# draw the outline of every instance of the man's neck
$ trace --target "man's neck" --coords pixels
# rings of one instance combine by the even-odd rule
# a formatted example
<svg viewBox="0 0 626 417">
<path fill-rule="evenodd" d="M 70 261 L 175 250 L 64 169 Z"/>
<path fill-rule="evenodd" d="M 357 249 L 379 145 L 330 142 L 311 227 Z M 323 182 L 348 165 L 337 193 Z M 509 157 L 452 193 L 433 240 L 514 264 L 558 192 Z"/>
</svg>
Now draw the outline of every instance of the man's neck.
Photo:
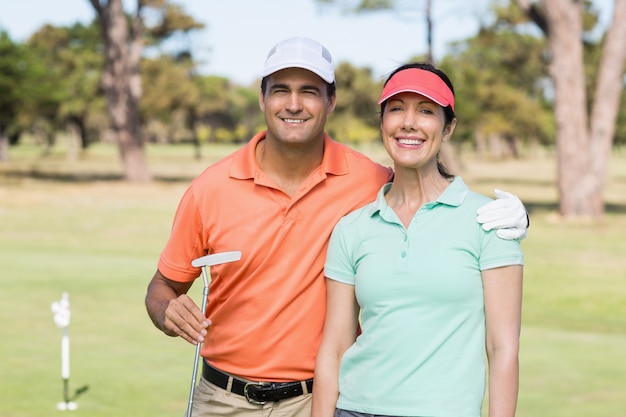
<svg viewBox="0 0 626 417">
<path fill-rule="evenodd" d="M 264 139 L 257 144 L 256 151 L 256 159 L 259 166 L 263 172 L 276 182 L 279 187 L 288 195 L 293 195 L 310 174 L 319 167 L 322 161 L 324 149 L 323 141 L 316 142 L 312 144 L 297 146 L 283 145 L 270 139 Z"/>
</svg>

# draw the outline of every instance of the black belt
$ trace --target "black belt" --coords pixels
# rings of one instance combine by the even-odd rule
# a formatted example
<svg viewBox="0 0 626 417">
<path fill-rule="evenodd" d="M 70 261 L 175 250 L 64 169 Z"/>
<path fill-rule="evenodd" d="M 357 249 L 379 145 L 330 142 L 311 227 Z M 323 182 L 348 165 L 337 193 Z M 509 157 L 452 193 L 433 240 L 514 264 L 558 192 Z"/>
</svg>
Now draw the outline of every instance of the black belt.
<svg viewBox="0 0 626 417">
<path fill-rule="evenodd" d="M 305 381 L 285 382 L 249 382 L 233 377 L 232 384 L 230 391 L 234 393 L 245 397 L 250 403 L 262 405 L 268 402 L 273 402 L 298 396 L 305 394 L 303 390 L 303 382 L 309 393 L 312 393 L 313 383 L 312 378 Z M 223 389 L 227 389 L 229 379 L 231 376 L 209 365 L 203 360 L 202 375 L 205 379 Z"/>
</svg>

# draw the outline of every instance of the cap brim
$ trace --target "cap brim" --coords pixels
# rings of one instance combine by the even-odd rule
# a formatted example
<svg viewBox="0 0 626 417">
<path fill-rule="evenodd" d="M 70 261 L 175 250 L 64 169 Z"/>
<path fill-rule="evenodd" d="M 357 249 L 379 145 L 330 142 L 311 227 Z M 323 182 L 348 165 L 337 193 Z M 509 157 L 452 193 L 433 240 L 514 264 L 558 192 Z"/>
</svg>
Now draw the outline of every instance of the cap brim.
<svg viewBox="0 0 626 417">
<path fill-rule="evenodd" d="M 417 68 L 409 68 L 400 71 L 395 74 L 389 79 L 382 92 L 381 97 L 378 102 L 379 105 L 397 94 L 408 92 L 423 95 L 444 108 L 450 106 L 454 111 L 454 95 L 448 85 L 436 74 L 430 71 Z"/>
<path fill-rule="evenodd" d="M 307 63 L 297 62 L 294 61 L 290 62 L 283 62 L 279 65 L 265 67 L 261 74 L 262 78 L 270 75 L 281 70 L 291 68 L 299 68 L 307 70 L 312 72 L 322 78 L 325 82 L 330 83 L 334 83 L 334 74 L 320 69 Z"/>
</svg>

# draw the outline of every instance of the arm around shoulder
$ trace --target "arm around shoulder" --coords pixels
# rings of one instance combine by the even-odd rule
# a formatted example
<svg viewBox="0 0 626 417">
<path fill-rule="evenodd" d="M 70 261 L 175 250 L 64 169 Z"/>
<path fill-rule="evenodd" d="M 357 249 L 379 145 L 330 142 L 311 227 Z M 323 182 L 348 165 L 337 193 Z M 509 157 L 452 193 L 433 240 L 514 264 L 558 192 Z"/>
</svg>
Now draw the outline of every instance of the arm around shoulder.
<svg viewBox="0 0 626 417">
<path fill-rule="evenodd" d="M 496 233 L 500 238 L 509 240 L 518 239 L 523 239 L 527 237 L 529 225 L 530 226 L 528 213 L 524 205 L 518 197 L 510 193 L 496 189 L 495 192 L 496 199 L 484 205 L 478 209 L 478 213 L 477 221 L 482 224 L 484 230 L 488 231 L 493 229 L 497 229 Z"/>
</svg>

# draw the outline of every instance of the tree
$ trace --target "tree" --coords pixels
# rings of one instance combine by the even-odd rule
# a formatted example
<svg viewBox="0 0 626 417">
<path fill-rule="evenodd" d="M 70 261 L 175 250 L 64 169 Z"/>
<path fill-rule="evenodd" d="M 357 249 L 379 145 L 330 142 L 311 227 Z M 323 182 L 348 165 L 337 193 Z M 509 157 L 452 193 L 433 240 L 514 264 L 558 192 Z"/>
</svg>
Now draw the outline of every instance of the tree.
<svg viewBox="0 0 626 417">
<path fill-rule="evenodd" d="M 16 103 L 19 99 L 13 86 L 18 74 L 21 72 L 19 68 L 19 54 L 17 46 L 13 43 L 6 32 L 0 30 L 0 131 L 0 162 L 6 162 L 9 158 L 9 144 L 8 129 L 15 116 Z"/>
<path fill-rule="evenodd" d="M 565 219 L 584 218 L 601 218 L 605 210 L 603 196 L 621 94 L 624 87 L 624 67 L 626 63 L 626 0 L 614 0 L 613 19 L 604 39 L 602 55 L 595 87 L 594 97 L 591 102 L 587 96 L 587 82 L 585 78 L 584 53 L 584 12 L 590 3 L 582 0 L 555 0 L 532 2 L 525 0 L 516 0 L 517 5 L 543 33 L 548 41 L 551 56 L 550 73 L 554 85 L 558 176 L 558 188 L 560 199 L 560 213 Z"/>
<path fill-rule="evenodd" d="M 113 129 L 118 139 L 120 154 L 123 162 L 125 179 L 134 182 L 150 181 L 150 174 L 146 165 L 144 153 L 144 137 L 140 122 L 140 101 L 142 94 L 142 86 L 140 74 L 140 66 L 144 44 L 148 41 L 149 45 L 154 45 L 169 38 L 174 32 L 181 31 L 187 34 L 190 30 L 205 27 L 185 14 L 180 7 L 165 0 L 137 0 L 135 11 L 130 19 L 126 15 L 121 0 L 89 0 L 96 12 L 100 25 L 105 58 L 102 81 Z M 151 12 L 151 25 L 145 25 L 142 13 L 146 9 Z"/>
<path fill-rule="evenodd" d="M 144 182 L 150 180 L 150 175 L 145 161 L 144 148 L 144 139 L 142 135 L 139 119 L 139 102 L 141 95 L 141 84 L 139 68 L 143 44 L 143 23 L 140 14 L 145 2 L 138 0 L 135 14 L 130 29 L 123 6 L 122 0 L 89 0 L 95 10 L 100 24 L 105 60 L 102 81 L 113 129 L 117 137 L 120 155 L 123 162 L 125 179 L 132 182 Z"/>
<path fill-rule="evenodd" d="M 194 140 L 196 147 L 196 157 L 201 158 L 200 147 L 200 142 L 197 131 L 200 123 L 209 129 L 205 139 L 209 142 L 215 142 L 217 139 L 218 131 L 223 127 L 235 132 L 236 119 L 237 115 L 232 113 L 237 113 L 240 106 L 233 106 L 229 100 L 229 96 L 232 89 L 228 80 L 222 77 L 212 76 L 195 76 L 193 79 L 194 87 L 199 95 L 197 101 L 193 106 L 189 106 L 189 124 L 194 132 Z"/>
<path fill-rule="evenodd" d="M 61 104 L 59 111 L 59 117 L 65 124 L 69 123 L 75 126 L 78 131 L 81 149 L 86 150 L 90 141 L 90 132 L 97 132 L 109 127 L 106 118 L 106 105 L 99 82 L 101 78 L 103 65 L 103 57 L 99 50 L 100 42 L 97 21 L 87 26 L 76 24 L 68 28 L 69 40 L 61 61 L 66 65 L 66 76 L 63 83 L 66 88 L 67 96 Z M 69 51 L 73 52 L 71 57 L 66 56 Z"/>
<path fill-rule="evenodd" d="M 188 66 L 177 62 L 172 57 L 163 55 L 155 58 L 145 59 L 142 63 L 142 84 L 147 87 L 141 101 L 141 117 L 143 122 L 156 123 L 163 126 L 171 126 L 175 119 L 180 119 L 182 113 L 198 102 L 198 92 L 189 74 L 190 70 Z M 161 133 L 160 136 L 168 136 Z M 186 115 L 182 115 L 183 120 Z M 173 129 L 169 129 L 171 134 Z"/>
<path fill-rule="evenodd" d="M 346 62 L 338 63 L 335 73 L 335 77 L 337 84 L 337 103 L 332 117 L 328 119 L 327 128 L 328 132 L 331 136 L 339 138 L 345 142 L 357 143 L 371 142 L 380 138 L 379 131 L 380 120 L 377 102 L 382 88 L 382 82 L 378 82 L 373 79 L 371 69 L 367 68 L 357 68 Z"/>
<path fill-rule="evenodd" d="M 30 51 L 38 57 L 37 64 L 43 67 L 37 85 L 40 90 L 39 99 L 28 115 L 31 125 L 47 125 L 46 133 L 48 146 L 52 145 L 56 131 L 69 123 L 77 129 L 83 151 L 88 147 L 88 130 L 90 118 L 98 119 L 104 111 L 103 99 L 99 89 L 102 68 L 103 56 L 98 50 L 100 43 L 99 30 L 96 22 L 87 26 L 77 23 L 69 27 L 56 27 L 46 24 L 29 38 L 28 43 Z"/>
<path fill-rule="evenodd" d="M 6 32 L 0 30 L 0 162 L 9 161 L 9 136 L 19 134 L 19 129 L 16 118 L 19 112 L 32 103 L 32 88 L 36 82 L 36 78 L 33 74 L 33 66 L 25 47 L 13 42 Z"/>
<path fill-rule="evenodd" d="M 540 143 L 549 143 L 554 134 L 551 104 L 546 98 L 547 62 L 542 53 L 545 49 L 546 41 L 534 35 L 515 30 L 520 17 L 519 9 L 501 8 L 494 4 L 493 10 L 495 19 L 490 24 L 483 26 L 475 36 L 455 45 L 451 53 L 442 60 L 440 66 L 454 82 L 458 116 L 461 121 L 455 131 L 454 143 L 465 142 L 476 142 L 476 149 L 480 155 L 489 150 L 491 158 L 514 157 L 521 156 L 521 145 L 527 143 L 536 146 Z"/>
</svg>

